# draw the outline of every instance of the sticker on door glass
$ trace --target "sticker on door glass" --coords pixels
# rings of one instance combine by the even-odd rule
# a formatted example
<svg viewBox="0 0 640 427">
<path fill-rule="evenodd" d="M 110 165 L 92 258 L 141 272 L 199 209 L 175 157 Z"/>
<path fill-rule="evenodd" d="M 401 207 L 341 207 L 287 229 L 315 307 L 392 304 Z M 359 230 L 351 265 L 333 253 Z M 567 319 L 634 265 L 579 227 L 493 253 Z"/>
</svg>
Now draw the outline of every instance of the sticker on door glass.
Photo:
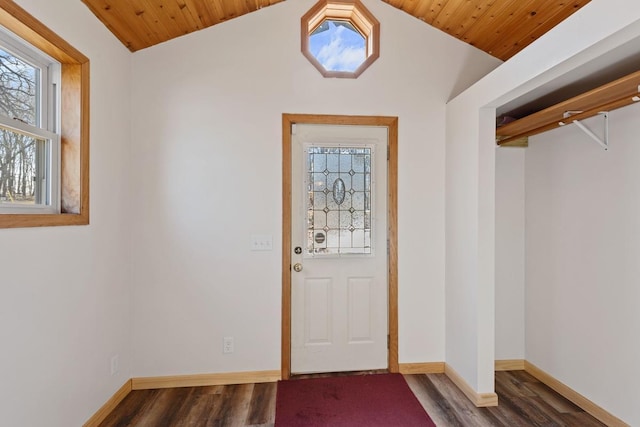
<svg viewBox="0 0 640 427">
<path fill-rule="evenodd" d="M 312 146 L 307 149 L 306 168 L 306 180 L 307 204 L 306 209 L 307 255 L 371 254 L 371 183 L 372 147 L 330 147 Z"/>
</svg>

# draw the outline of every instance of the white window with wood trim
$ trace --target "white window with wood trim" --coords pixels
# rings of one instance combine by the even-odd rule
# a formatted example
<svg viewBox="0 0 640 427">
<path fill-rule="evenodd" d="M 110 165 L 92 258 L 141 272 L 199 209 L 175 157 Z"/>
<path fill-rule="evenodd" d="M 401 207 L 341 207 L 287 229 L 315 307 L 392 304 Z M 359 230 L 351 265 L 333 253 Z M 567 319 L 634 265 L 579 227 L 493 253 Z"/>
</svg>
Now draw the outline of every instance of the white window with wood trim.
<svg viewBox="0 0 640 427">
<path fill-rule="evenodd" d="M 90 84 L 89 75 L 90 61 L 87 57 L 11 0 L 0 0 L 0 228 L 84 225 L 89 223 L 89 92 Z"/>
<path fill-rule="evenodd" d="M 60 133 L 59 135 L 60 63 L 4 29 L 0 27 L 0 213 L 38 213 L 60 213 L 59 192 Z"/>
</svg>

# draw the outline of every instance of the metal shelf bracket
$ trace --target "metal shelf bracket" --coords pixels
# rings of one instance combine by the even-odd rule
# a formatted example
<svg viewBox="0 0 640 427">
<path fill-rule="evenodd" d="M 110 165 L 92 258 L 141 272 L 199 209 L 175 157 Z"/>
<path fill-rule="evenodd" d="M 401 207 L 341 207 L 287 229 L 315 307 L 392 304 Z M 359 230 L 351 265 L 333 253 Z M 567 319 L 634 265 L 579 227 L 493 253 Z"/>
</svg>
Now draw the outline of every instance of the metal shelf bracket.
<svg viewBox="0 0 640 427">
<path fill-rule="evenodd" d="M 603 111 L 598 113 L 600 115 L 604 118 L 604 134 L 602 138 L 597 135 L 583 124 L 580 120 L 573 120 L 573 123 L 580 129 L 588 136 L 592 139 L 606 151 L 608 150 L 609 146 L 609 111 Z M 571 114 L 580 113 L 580 112 L 567 111 L 565 114 L 565 118 L 570 118 Z"/>
</svg>

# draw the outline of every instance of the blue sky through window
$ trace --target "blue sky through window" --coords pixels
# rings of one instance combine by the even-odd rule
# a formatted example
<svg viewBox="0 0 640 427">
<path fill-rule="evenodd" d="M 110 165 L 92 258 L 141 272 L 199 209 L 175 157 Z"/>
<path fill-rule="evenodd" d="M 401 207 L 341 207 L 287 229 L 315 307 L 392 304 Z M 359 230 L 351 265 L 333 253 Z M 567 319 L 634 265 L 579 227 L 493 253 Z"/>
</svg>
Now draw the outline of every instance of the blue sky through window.
<svg viewBox="0 0 640 427">
<path fill-rule="evenodd" d="M 311 53 L 322 65 L 327 71 L 339 71 L 354 72 L 366 59 L 366 42 L 364 37 L 348 22 L 326 20 L 309 36 L 309 49 Z"/>
</svg>

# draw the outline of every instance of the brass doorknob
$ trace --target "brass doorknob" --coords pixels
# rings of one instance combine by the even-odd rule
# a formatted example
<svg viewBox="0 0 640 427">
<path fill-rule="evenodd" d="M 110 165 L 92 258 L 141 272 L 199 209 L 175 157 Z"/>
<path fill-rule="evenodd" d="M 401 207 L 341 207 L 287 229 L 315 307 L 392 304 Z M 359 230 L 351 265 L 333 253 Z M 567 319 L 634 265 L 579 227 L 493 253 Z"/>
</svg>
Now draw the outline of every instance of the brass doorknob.
<svg viewBox="0 0 640 427">
<path fill-rule="evenodd" d="M 299 272 L 301 272 L 303 269 L 303 267 L 301 263 L 295 263 L 293 267 L 294 271 Z"/>
</svg>

